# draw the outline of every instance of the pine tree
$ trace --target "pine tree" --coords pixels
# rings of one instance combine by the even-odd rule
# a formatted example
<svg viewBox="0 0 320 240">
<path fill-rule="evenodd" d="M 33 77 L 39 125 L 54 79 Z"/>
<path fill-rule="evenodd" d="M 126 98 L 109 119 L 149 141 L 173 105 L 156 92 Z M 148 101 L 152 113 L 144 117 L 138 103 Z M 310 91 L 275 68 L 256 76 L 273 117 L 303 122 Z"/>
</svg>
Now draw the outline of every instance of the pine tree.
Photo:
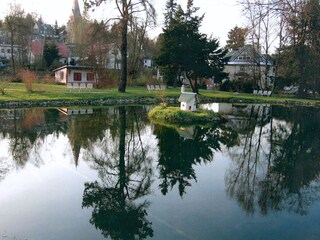
<svg viewBox="0 0 320 240">
<path fill-rule="evenodd" d="M 178 5 L 176 12 L 171 16 L 175 16 L 166 27 L 160 41 L 160 52 L 156 59 L 156 62 L 164 73 L 167 83 L 176 83 L 177 79 L 180 79 L 181 74 L 184 73 L 188 79 L 193 92 L 198 92 L 198 79 L 204 77 L 212 77 L 214 73 L 216 77 L 222 77 L 224 58 L 226 54 L 226 50 L 219 49 L 219 40 L 208 38 L 206 34 L 200 33 L 199 29 L 203 20 L 204 16 L 196 16 L 197 8 L 193 6 L 193 0 L 188 0 L 187 11 L 183 11 L 182 7 Z"/>
</svg>

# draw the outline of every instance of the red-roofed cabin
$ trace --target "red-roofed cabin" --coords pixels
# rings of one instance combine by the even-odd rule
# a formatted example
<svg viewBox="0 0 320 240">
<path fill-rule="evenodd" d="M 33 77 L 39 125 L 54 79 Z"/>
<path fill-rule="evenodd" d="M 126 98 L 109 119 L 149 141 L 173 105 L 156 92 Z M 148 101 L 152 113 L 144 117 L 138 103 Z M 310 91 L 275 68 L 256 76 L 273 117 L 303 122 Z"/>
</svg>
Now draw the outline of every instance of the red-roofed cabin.
<svg viewBox="0 0 320 240">
<path fill-rule="evenodd" d="M 54 70 L 53 71 L 55 75 L 55 80 L 60 83 L 68 84 L 69 83 L 73 84 L 74 83 L 85 83 L 85 84 L 89 83 L 96 84 L 97 77 L 93 70 L 93 68 L 88 66 L 81 66 L 65 65 L 63 66 L 58 68 Z"/>
</svg>

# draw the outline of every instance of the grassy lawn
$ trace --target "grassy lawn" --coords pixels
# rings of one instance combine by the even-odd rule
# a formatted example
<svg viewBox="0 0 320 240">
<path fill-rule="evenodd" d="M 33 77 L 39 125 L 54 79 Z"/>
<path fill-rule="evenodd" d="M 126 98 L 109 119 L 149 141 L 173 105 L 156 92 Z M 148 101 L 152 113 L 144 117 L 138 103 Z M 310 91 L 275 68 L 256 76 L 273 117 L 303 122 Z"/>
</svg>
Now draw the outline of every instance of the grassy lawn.
<svg viewBox="0 0 320 240">
<path fill-rule="evenodd" d="M 69 101 L 88 100 L 111 99 L 156 98 L 160 100 L 166 97 L 179 97 L 180 93 L 180 88 L 174 88 L 170 87 L 163 91 L 148 91 L 146 87 L 127 87 L 126 93 L 119 93 L 117 88 L 101 89 L 94 89 L 90 92 L 82 89 L 80 93 L 78 90 L 69 91 L 65 85 L 37 84 L 33 84 L 33 92 L 27 92 L 24 83 L 12 83 L 6 88 L 5 95 L 0 95 L 0 102 L 9 101 Z M 320 99 L 299 99 L 293 96 L 275 95 L 274 93 L 271 97 L 259 96 L 251 94 L 242 93 L 222 92 L 215 90 L 200 90 L 200 98 L 211 99 L 215 101 L 243 102 L 252 103 L 267 103 L 290 104 L 320 105 Z"/>
</svg>

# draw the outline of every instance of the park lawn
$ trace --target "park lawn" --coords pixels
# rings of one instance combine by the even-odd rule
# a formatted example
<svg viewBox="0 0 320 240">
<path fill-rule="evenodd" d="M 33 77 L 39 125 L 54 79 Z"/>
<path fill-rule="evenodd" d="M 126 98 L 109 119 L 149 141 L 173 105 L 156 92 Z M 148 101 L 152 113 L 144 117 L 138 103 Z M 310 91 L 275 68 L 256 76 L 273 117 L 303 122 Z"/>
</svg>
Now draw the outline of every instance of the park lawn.
<svg viewBox="0 0 320 240">
<path fill-rule="evenodd" d="M 88 100 L 105 99 L 135 98 L 162 98 L 163 96 L 170 97 L 178 97 L 180 90 L 176 89 L 169 89 L 164 92 L 163 91 L 155 92 L 148 92 L 147 87 L 127 87 L 126 93 L 120 93 L 117 88 L 97 89 L 93 89 L 90 91 L 83 89 L 81 91 L 77 90 L 73 90 L 70 92 L 65 85 L 45 84 L 33 84 L 33 92 L 28 92 L 25 87 L 23 83 L 11 83 L 7 88 L 4 95 L 0 95 L 0 101 L 66 101 Z"/>
<path fill-rule="evenodd" d="M 83 89 L 79 92 L 78 90 L 73 90 L 70 92 L 65 85 L 47 84 L 33 84 L 33 92 L 28 92 L 24 84 L 22 83 L 10 83 L 5 92 L 5 95 L 0 95 L 0 101 L 55 101 L 71 101 L 88 100 L 111 99 L 125 99 L 148 98 L 157 98 L 161 103 L 166 97 L 173 98 L 178 98 L 180 95 L 180 88 L 169 87 L 164 91 L 148 91 L 146 87 L 142 86 L 128 86 L 125 93 L 120 93 L 116 87 L 104 89 L 92 89 L 92 92 Z M 251 94 L 243 93 L 223 92 L 215 90 L 207 90 L 199 89 L 199 98 L 215 101 L 253 103 L 260 103 L 293 104 L 297 104 L 319 106 L 320 104 L 320 99 L 300 99 L 293 96 L 273 94 L 271 97 L 259 96 Z"/>
</svg>

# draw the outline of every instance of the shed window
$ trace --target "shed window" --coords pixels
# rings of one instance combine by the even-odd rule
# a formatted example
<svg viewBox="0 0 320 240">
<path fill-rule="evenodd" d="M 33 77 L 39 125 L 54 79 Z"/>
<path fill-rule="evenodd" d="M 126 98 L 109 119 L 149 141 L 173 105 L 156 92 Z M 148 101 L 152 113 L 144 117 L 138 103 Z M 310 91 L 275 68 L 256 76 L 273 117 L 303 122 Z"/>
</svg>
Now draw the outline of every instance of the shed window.
<svg viewBox="0 0 320 240">
<path fill-rule="evenodd" d="M 64 78 L 64 72 L 61 71 L 60 74 L 60 80 L 63 80 Z"/>
<path fill-rule="evenodd" d="M 81 73 L 77 72 L 75 72 L 74 75 L 74 81 L 81 81 Z"/>
<path fill-rule="evenodd" d="M 87 81 L 94 81 L 94 73 L 87 73 Z"/>
</svg>

